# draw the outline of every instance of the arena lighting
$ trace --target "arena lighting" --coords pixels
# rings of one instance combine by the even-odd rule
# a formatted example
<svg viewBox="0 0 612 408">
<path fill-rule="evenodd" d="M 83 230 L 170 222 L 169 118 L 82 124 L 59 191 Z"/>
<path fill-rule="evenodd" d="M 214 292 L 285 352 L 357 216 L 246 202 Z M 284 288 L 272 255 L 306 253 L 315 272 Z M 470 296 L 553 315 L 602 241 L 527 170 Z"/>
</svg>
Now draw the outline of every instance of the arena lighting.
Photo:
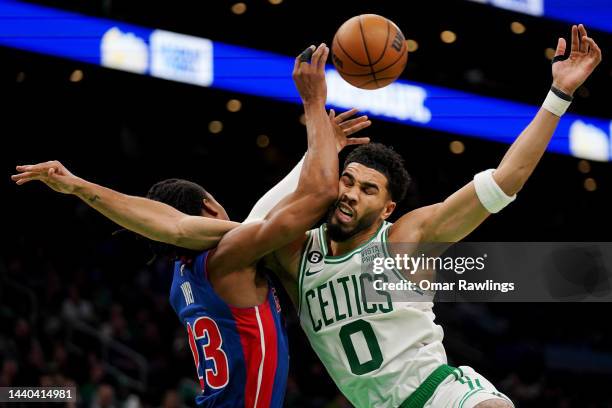
<svg viewBox="0 0 612 408">
<path fill-rule="evenodd" d="M 526 29 L 525 25 L 519 22 L 515 21 L 511 23 L 511 31 L 516 34 L 524 34 L 526 30 Z"/>
<path fill-rule="evenodd" d="M 469 0 L 475 2 L 485 4 L 500 8 L 535 16 L 540 16 L 568 22 L 572 24 L 579 22 L 590 28 L 612 32 L 612 8 L 610 4 L 610 0 L 580 0 Z"/>
<path fill-rule="evenodd" d="M 416 40 L 408 39 L 406 42 L 408 52 L 414 52 L 418 50 L 419 45 L 417 41 Z"/>
<path fill-rule="evenodd" d="M 240 2 L 235 4 L 231 7 L 231 11 L 235 14 L 239 15 L 244 13 L 246 11 L 246 7 L 247 8 L 245 3 Z"/>
<path fill-rule="evenodd" d="M 586 160 L 580 160 L 578 163 L 578 169 L 581 173 L 586 174 L 590 172 L 591 171 L 591 167 L 590 163 Z"/>
<path fill-rule="evenodd" d="M 240 111 L 242 107 L 242 104 L 240 100 L 234 99 L 232 99 L 228 101 L 226 105 L 227 110 L 234 113 Z"/>
<path fill-rule="evenodd" d="M 223 129 L 223 124 L 221 121 L 215 120 L 210 122 L 208 128 L 210 133 L 215 134 L 216 134 L 220 133 Z"/>
<path fill-rule="evenodd" d="M 446 30 L 442 32 L 440 36 L 443 42 L 448 44 L 456 42 L 457 36 L 454 32 L 449 30 Z"/>
<path fill-rule="evenodd" d="M 271 98 L 287 102 L 300 103 L 290 75 L 294 62 L 293 57 L 216 42 L 206 39 L 160 30 L 154 30 L 123 23 L 10 0 L 0 0 L 0 45 L 51 55 L 125 71 L 202 86 L 209 86 L 229 91 Z M 393 122 L 506 143 L 511 143 L 536 113 L 539 107 L 413 82 L 399 81 L 379 90 L 365 91 L 352 87 L 342 80 L 336 71 L 330 68 L 327 73 L 330 106 L 341 109 L 355 107 L 373 117 Z M 549 151 L 572 155 L 579 158 L 601 161 L 611 161 L 612 120 L 570 114 L 566 114 L 561 120 L 557 131 L 549 146 Z M 542 84 L 542 97 L 547 92 L 546 84 Z"/>
</svg>

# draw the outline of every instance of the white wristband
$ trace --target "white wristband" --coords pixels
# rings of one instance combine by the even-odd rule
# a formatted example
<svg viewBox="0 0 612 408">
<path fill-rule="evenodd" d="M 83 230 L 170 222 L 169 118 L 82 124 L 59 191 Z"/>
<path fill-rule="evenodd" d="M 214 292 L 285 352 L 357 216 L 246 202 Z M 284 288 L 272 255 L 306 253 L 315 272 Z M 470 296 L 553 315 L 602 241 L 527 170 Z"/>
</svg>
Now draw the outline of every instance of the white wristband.
<svg viewBox="0 0 612 408">
<path fill-rule="evenodd" d="M 567 110 L 571 103 L 571 101 L 565 100 L 558 96 L 551 90 L 548 94 L 542 106 L 545 109 L 556 116 L 561 117 Z"/>
<path fill-rule="evenodd" d="M 487 211 L 491 213 L 496 213 L 498 212 L 516 199 L 516 194 L 509 196 L 502 190 L 493 178 L 493 173 L 496 169 L 490 169 L 479 173 L 474 176 L 474 182 L 476 193 L 480 201 Z"/>
</svg>

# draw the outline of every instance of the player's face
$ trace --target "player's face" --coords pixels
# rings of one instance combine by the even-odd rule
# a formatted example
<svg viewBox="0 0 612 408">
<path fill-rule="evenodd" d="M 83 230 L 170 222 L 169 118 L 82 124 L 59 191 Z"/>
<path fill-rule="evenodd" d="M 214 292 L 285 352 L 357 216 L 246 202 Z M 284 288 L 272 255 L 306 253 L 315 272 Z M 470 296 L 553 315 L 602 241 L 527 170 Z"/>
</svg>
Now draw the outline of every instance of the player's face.
<svg viewBox="0 0 612 408">
<path fill-rule="evenodd" d="M 357 233 L 370 227 L 378 221 L 386 219 L 391 213 L 395 207 L 395 203 L 391 200 L 387 185 L 387 177 L 378 171 L 358 163 L 350 163 L 343 172 L 340 179 L 338 200 L 336 204 L 330 211 L 328 218 L 328 230 L 332 239 L 336 241 L 342 241 L 348 239 Z"/>
</svg>

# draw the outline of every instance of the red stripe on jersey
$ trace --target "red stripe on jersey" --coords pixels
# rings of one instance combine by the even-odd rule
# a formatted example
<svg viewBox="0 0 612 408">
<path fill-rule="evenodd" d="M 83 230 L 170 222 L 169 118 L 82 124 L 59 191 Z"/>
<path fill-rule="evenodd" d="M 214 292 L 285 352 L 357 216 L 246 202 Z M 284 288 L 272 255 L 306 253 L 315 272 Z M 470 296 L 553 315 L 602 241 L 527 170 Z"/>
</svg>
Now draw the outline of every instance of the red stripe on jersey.
<svg viewBox="0 0 612 408">
<path fill-rule="evenodd" d="M 277 334 L 270 303 L 267 300 L 263 305 L 259 306 L 260 317 L 265 335 L 265 358 L 262 376 L 262 383 L 260 389 L 257 403 L 257 407 L 269 407 L 271 402 L 274 390 L 274 383 L 277 366 Z"/>
<path fill-rule="evenodd" d="M 245 408 L 265 408 L 269 407 L 272 399 L 274 383 L 277 365 L 277 335 L 272 312 L 268 299 L 264 303 L 256 307 L 244 308 L 231 307 L 232 312 L 240 338 L 246 365 Z M 263 349 L 262 346 L 262 333 L 263 335 Z"/>
<path fill-rule="evenodd" d="M 230 307 L 232 313 L 235 321 L 237 330 L 240 337 L 245 362 L 246 380 L 244 394 L 246 408 L 254 407 L 257 392 L 259 367 L 262 359 L 262 351 L 261 346 L 260 333 L 256 315 L 255 307 L 241 308 Z"/>
</svg>

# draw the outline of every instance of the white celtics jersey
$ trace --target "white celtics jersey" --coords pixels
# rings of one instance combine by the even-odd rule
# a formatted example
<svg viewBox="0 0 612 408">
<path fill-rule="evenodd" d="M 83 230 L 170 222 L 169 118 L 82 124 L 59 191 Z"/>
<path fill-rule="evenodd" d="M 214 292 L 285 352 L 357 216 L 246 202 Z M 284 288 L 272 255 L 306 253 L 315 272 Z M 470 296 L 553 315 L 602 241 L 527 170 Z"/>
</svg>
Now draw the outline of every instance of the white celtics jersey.
<svg viewBox="0 0 612 408">
<path fill-rule="evenodd" d="M 355 407 L 398 407 L 439 366 L 446 363 L 446 355 L 442 344 L 443 332 L 441 327 L 434 323 L 433 305 L 432 301 L 394 302 L 387 291 L 375 291 L 379 295 L 374 299 L 365 291 L 370 292 L 375 276 L 362 268 L 363 263 L 368 263 L 375 257 L 382 257 L 387 254 L 386 237 L 390 223 L 385 222 L 369 242 L 342 256 L 328 256 L 325 226 L 311 231 L 301 259 L 299 281 L 299 315 L 302 328 L 306 333 L 313 348 L 337 385 Z"/>
</svg>

